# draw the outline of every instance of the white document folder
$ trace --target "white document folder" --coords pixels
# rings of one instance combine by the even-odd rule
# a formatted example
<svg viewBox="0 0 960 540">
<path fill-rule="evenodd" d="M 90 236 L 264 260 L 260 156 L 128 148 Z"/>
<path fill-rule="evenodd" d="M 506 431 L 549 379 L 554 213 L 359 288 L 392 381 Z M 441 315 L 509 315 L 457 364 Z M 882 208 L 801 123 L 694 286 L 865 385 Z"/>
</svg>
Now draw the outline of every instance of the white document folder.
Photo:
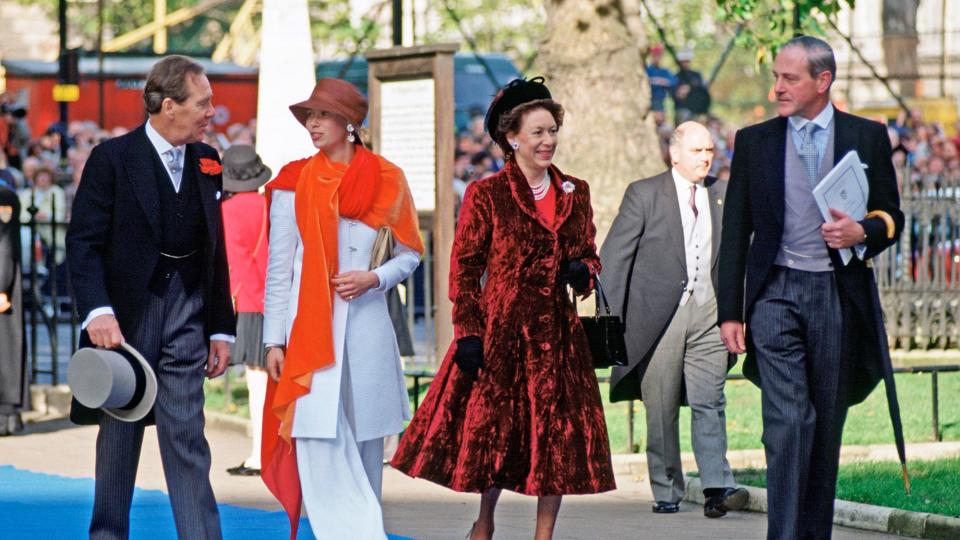
<svg viewBox="0 0 960 540">
<path fill-rule="evenodd" d="M 869 187 L 865 172 L 866 166 L 860 160 L 858 154 L 855 150 L 850 150 L 817 185 L 813 190 L 813 194 L 823 219 L 827 222 L 835 221 L 829 212 L 831 208 L 842 212 L 850 216 L 855 221 L 863 220 L 867 212 L 867 204 L 869 193 Z M 854 255 L 852 247 L 838 250 L 845 266 Z"/>
</svg>

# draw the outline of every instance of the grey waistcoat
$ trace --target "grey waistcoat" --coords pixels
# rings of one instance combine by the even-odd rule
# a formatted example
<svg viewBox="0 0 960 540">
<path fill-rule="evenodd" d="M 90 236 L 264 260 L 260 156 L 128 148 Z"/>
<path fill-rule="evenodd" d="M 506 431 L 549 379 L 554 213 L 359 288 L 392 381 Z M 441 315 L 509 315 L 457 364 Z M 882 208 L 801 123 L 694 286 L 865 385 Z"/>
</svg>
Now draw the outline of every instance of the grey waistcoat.
<svg viewBox="0 0 960 540">
<path fill-rule="evenodd" d="M 784 229 L 779 252 L 775 261 L 776 265 L 804 271 L 819 272 L 832 271 L 833 267 L 829 257 L 828 250 L 820 231 L 823 221 L 812 194 L 812 187 L 809 182 L 801 159 L 792 138 L 792 133 L 787 133 L 785 168 L 785 190 Z M 827 141 L 818 172 L 817 181 L 823 178 L 832 168 L 834 160 L 835 119 L 830 125 Z"/>
</svg>

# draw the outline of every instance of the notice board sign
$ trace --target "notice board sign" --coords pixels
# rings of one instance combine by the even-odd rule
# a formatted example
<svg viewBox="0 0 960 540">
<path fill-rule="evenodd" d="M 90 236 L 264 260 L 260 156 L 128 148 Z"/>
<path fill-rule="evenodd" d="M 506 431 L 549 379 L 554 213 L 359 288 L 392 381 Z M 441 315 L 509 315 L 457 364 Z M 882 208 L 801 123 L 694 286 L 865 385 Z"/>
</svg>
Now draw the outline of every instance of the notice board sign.
<svg viewBox="0 0 960 540">
<path fill-rule="evenodd" d="M 438 44 L 414 47 L 398 47 L 367 52 L 371 134 L 373 150 L 399 166 L 406 175 L 421 222 L 421 227 L 427 240 L 428 253 L 424 260 L 429 269 L 424 296 L 425 320 L 429 328 L 432 317 L 433 337 L 432 361 L 437 364 L 453 340 L 452 307 L 448 293 L 449 265 L 454 233 L 454 193 L 452 184 L 455 146 L 453 60 L 458 44 Z"/>
<path fill-rule="evenodd" d="M 418 212 L 433 212 L 436 208 L 437 161 L 434 80 L 426 78 L 382 82 L 380 89 L 380 122 L 379 153 L 402 169 L 410 186 Z"/>
</svg>

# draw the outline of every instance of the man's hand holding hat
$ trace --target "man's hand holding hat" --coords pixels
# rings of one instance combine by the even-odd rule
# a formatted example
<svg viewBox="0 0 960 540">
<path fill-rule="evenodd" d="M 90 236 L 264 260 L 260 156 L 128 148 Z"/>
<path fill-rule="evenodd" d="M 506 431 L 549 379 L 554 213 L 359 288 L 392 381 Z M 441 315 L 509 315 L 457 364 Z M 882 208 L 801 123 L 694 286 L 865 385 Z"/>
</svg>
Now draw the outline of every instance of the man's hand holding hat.
<svg viewBox="0 0 960 540">
<path fill-rule="evenodd" d="M 106 349 L 113 349 L 117 347 L 125 341 L 115 316 L 111 314 L 105 314 L 97 317 L 92 320 L 87 327 L 86 330 L 93 345 Z"/>
</svg>

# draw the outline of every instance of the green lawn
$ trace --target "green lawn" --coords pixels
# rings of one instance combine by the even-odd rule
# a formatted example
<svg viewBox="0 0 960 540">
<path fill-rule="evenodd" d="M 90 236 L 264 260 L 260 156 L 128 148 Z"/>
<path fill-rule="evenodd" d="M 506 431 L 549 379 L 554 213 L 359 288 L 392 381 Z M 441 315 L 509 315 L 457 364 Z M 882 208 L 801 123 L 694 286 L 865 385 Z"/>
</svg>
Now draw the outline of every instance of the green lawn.
<svg viewBox="0 0 960 540">
<path fill-rule="evenodd" d="M 248 394 L 245 382 L 240 375 L 243 371 L 237 368 L 229 368 L 228 374 L 213 380 L 207 379 L 205 383 L 205 389 L 206 399 L 205 408 L 212 411 L 231 414 L 236 414 L 249 419 Z M 228 384 L 230 388 L 231 402 L 227 402 L 227 394 L 225 390 Z"/>
<path fill-rule="evenodd" d="M 762 421 L 759 389 L 747 380 L 726 382 L 728 447 L 733 450 L 761 448 Z M 895 378 L 898 391 L 905 438 L 909 442 L 925 442 L 934 440 L 932 431 L 930 374 L 898 374 Z M 843 443 L 849 445 L 886 444 L 894 442 L 888 414 L 884 388 L 882 382 L 866 401 L 850 409 L 845 427 Z M 939 378 L 939 417 L 942 440 L 960 440 L 960 373 L 940 373 Z M 610 404 L 606 401 L 609 391 L 607 384 L 600 384 L 605 403 L 607 423 L 613 451 L 619 453 L 627 451 L 627 403 Z M 682 451 L 690 451 L 690 409 L 685 407 L 681 409 L 680 432 Z M 643 403 L 635 402 L 635 444 L 642 445 L 645 440 L 645 420 Z"/>
<path fill-rule="evenodd" d="M 928 461 L 911 461 L 909 465 L 912 493 L 908 497 L 903 488 L 902 477 L 899 464 L 886 462 L 865 462 L 842 465 L 839 472 L 837 494 L 838 499 L 888 507 L 960 517 L 960 462 L 960 457 Z M 734 471 L 737 481 L 742 484 L 760 487 L 766 487 L 765 469 L 746 469 Z"/>
<path fill-rule="evenodd" d="M 761 448 L 760 390 L 748 381 L 728 381 L 726 386 L 728 446 L 732 450 Z M 906 441 L 911 442 L 932 441 L 930 376 L 926 374 L 898 374 L 896 378 Z M 846 425 L 843 443 L 849 445 L 893 443 L 892 431 L 887 413 L 885 395 L 882 382 L 865 402 L 851 409 Z M 940 423 L 943 440 L 960 440 L 960 373 L 941 373 L 939 379 Z M 207 409 L 243 415 L 248 415 L 246 388 L 237 371 L 232 371 L 230 380 L 233 405 L 230 410 L 225 406 L 224 377 L 207 382 Z M 600 390 L 603 397 L 612 450 L 616 453 L 628 452 L 627 421 L 627 403 L 610 404 L 607 400 L 609 389 L 607 384 L 600 384 Z M 634 402 L 635 418 L 634 451 L 642 450 L 645 439 L 645 424 L 643 403 Z M 690 451 L 690 411 L 685 406 L 681 411 L 680 438 L 683 451 Z M 424 378 L 421 382 L 421 401 L 426 389 Z M 606 371 L 599 371 L 599 375 L 607 375 Z"/>
</svg>

